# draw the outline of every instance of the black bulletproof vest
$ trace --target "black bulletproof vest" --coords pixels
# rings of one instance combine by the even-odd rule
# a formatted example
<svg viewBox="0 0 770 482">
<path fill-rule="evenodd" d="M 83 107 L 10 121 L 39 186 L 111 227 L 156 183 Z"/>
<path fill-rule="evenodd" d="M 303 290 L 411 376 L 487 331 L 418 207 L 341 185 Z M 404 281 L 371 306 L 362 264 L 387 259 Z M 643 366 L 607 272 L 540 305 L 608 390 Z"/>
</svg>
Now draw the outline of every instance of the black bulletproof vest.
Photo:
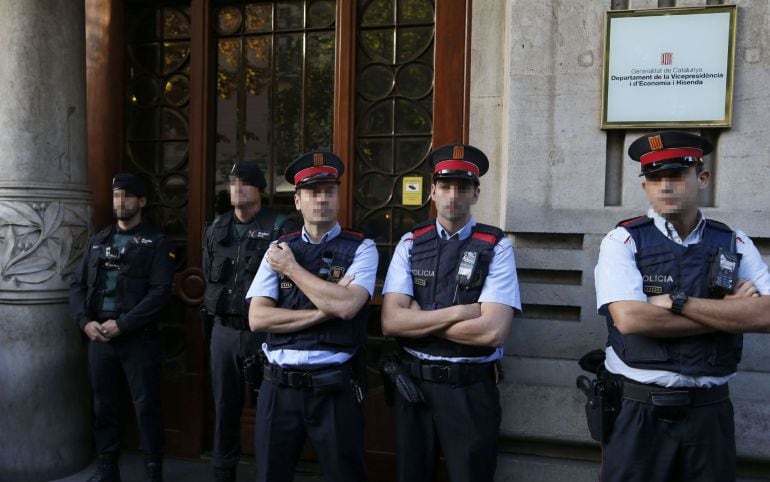
<svg viewBox="0 0 770 482">
<path fill-rule="evenodd" d="M 249 223 L 243 236 L 239 239 L 236 235 L 234 225 L 234 212 L 230 211 L 216 218 L 208 234 L 207 245 L 212 246 L 213 255 L 211 259 L 204 298 L 204 304 L 210 313 L 222 316 L 236 316 L 246 318 L 248 314 L 248 305 L 244 296 L 251 284 L 264 255 L 275 235 L 273 227 L 278 213 L 263 207 L 254 219 Z"/>
<path fill-rule="evenodd" d="M 620 224 L 627 229 L 633 238 L 637 248 L 636 264 L 644 279 L 644 292 L 649 295 L 666 294 L 682 290 L 692 297 L 712 298 L 708 288 L 708 272 L 710 263 L 716 254 L 718 248 L 731 249 L 734 233 L 728 226 L 715 221 L 707 220 L 700 243 L 686 247 L 678 244 L 668 238 L 655 227 L 653 220 L 645 216 Z M 742 355 L 742 335 L 722 332 L 677 338 L 653 338 L 641 335 L 622 335 L 615 327 L 611 316 L 607 312 L 606 317 L 609 332 L 608 343 L 619 357 L 628 365 L 635 368 L 665 370 L 689 376 L 725 376 L 735 372 Z"/>
<path fill-rule="evenodd" d="M 87 304 L 92 315 L 98 315 L 105 295 L 113 296 L 116 300 L 117 313 L 127 313 L 144 298 L 148 291 L 154 253 L 162 234 L 146 223 L 142 223 L 131 231 L 132 237 L 123 249 L 113 249 L 111 245 L 116 228 L 112 227 L 104 230 L 95 236 L 88 255 L 87 290 Z M 117 270 L 114 293 L 105 293 L 107 270 Z"/>
<path fill-rule="evenodd" d="M 444 240 L 437 234 L 436 221 L 432 220 L 417 225 L 413 230 L 413 245 L 410 253 L 414 298 L 424 310 L 439 309 L 460 304 L 477 303 L 494 254 L 494 247 L 504 234 L 500 229 L 489 225 L 477 224 L 473 227 L 471 235 L 463 241 L 455 240 Z M 493 354 L 496 348 L 461 344 L 431 334 L 420 338 L 398 338 L 399 345 L 430 355 L 456 358 L 463 357 L 485 357 Z M 465 252 L 477 253 L 477 268 L 473 278 L 467 286 L 458 286 L 457 279 L 458 268 Z"/>
<path fill-rule="evenodd" d="M 366 341 L 366 331 L 368 316 L 368 302 L 352 320 L 332 319 L 308 328 L 290 333 L 268 333 L 267 342 L 270 349 L 286 349 L 323 350 L 352 353 Z M 286 241 L 293 253 L 297 262 L 305 269 L 328 281 L 337 282 L 345 275 L 353 260 L 357 249 L 364 239 L 364 235 L 358 232 L 343 229 L 339 235 L 329 241 L 318 244 L 308 243 L 301 238 L 300 232 L 292 233 L 282 237 L 280 241 Z M 278 298 L 276 306 L 281 308 L 296 309 L 314 309 L 315 305 L 306 296 L 289 278 L 281 277 Z"/>
</svg>

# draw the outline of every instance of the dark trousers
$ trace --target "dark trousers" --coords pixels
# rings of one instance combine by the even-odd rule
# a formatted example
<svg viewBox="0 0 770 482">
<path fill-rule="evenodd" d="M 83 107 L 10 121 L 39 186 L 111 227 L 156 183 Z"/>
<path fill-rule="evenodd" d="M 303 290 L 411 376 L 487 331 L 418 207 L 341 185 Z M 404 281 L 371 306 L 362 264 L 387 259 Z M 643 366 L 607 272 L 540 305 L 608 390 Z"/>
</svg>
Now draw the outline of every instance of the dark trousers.
<svg viewBox="0 0 770 482">
<path fill-rule="evenodd" d="M 137 333 L 120 336 L 107 343 L 89 342 L 88 357 L 90 377 L 94 402 L 94 435 L 97 453 L 119 453 L 121 434 L 121 408 L 120 399 L 122 378 L 124 373 L 129 387 L 139 427 L 141 448 L 145 454 L 162 454 L 164 447 L 164 432 L 160 400 L 160 347 L 156 334 Z"/>
<path fill-rule="evenodd" d="M 212 458 L 213 466 L 219 468 L 231 468 L 237 465 L 240 454 L 240 429 L 244 390 L 242 366 L 245 358 L 258 352 L 264 337 L 246 330 L 240 330 L 215 324 L 212 331 L 210 353 L 211 376 L 215 414 L 215 425 L 214 444 Z"/>
<path fill-rule="evenodd" d="M 606 482 L 727 482 L 735 480 L 736 451 L 732 403 L 728 400 L 709 405 L 688 408 L 684 418 L 674 421 L 657 419 L 650 405 L 631 400 L 623 400 L 622 408 L 614 425 L 611 437 L 603 447 L 601 481 Z"/>
<path fill-rule="evenodd" d="M 347 388 L 329 393 L 316 393 L 312 389 L 294 388 L 275 384 L 268 380 L 264 380 L 260 389 L 257 411 L 255 434 L 255 445 L 258 482 L 289 482 L 293 480 L 295 467 L 307 434 L 318 456 L 323 472 L 324 480 L 338 482 L 365 482 L 364 447 L 364 423 L 362 407 L 354 398 L 352 389 Z"/>
<path fill-rule="evenodd" d="M 410 405 L 397 392 L 395 400 L 397 477 L 400 482 L 427 482 L 433 481 L 438 442 L 446 460 L 451 482 L 491 482 L 494 477 L 498 453 L 497 444 L 501 415 L 498 389 L 493 380 L 490 379 L 462 386 L 418 380 L 414 381 L 419 385 L 426 400 L 425 405 Z"/>
</svg>

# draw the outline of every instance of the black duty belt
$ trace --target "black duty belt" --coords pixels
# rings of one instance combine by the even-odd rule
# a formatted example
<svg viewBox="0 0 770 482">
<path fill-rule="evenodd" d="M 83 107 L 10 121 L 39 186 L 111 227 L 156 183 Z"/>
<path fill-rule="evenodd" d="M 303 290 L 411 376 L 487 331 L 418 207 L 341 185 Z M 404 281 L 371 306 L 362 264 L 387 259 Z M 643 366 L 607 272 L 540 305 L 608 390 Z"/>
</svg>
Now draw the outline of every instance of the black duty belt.
<svg viewBox="0 0 770 482">
<path fill-rule="evenodd" d="M 264 378 L 275 384 L 294 388 L 307 389 L 322 389 L 326 387 L 339 386 L 343 386 L 350 383 L 352 376 L 352 369 L 349 363 L 340 365 L 330 366 L 315 370 L 305 370 L 294 368 L 287 368 L 272 364 L 265 365 L 264 370 Z"/>
<path fill-rule="evenodd" d="M 219 315 L 215 315 L 214 319 L 215 323 L 219 324 L 223 326 L 239 330 L 250 330 L 248 319 L 240 316 Z"/>
<path fill-rule="evenodd" d="M 414 360 L 410 360 L 406 362 L 410 375 L 415 378 L 436 383 L 444 383 L 456 385 L 466 385 L 485 380 L 490 380 L 495 378 L 495 363 L 439 363 Z"/>
<path fill-rule="evenodd" d="M 652 385 L 646 385 L 624 381 L 623 384 L 623 398 L 643 403 L 650 403 L 656 396 L 675 396 L 682 401 L 681 406 L 701 406 L 713 404 L 729 399 L 729 388 L 727 384 L 709 388 L 663 387 Z"/>
</svg>

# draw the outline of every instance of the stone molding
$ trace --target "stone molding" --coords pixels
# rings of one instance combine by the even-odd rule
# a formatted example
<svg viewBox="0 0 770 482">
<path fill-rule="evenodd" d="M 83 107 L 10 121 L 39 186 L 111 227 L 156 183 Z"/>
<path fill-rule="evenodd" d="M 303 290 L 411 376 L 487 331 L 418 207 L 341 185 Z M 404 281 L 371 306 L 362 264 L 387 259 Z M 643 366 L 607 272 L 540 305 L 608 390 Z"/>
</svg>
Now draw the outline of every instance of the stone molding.
<svg viewBox="0 0 770 482">
<path fill-rule="evenodd" d="M 90 199 L 87 188 L 63 184 L 47 183 L 28 183 L 28 187 L 23 188 L 7 186 L 8 182 L 0 184 L 0 303 L 22 304 L 57 303 L 67 300 L 71 275 L 76 268 L 92 230 Z"/>
</svg>

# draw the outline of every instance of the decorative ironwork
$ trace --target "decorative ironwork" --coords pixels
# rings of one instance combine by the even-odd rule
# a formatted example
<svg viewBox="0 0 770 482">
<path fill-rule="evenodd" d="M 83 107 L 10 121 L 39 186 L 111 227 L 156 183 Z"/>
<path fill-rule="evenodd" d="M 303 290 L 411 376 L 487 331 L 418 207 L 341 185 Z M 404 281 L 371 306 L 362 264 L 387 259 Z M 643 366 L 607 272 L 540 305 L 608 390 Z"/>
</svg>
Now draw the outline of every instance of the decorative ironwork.
<svg viewBox="0 0 770 482">
<path fill-rule="evenodd" d="M 335 20 L 335 3 L 329 0 L 314 1 L 218 2 L 215 11 L 214 32 L 217 48 L 217 125 L 215 167 L 215 189 L 220 210 L 227 209 L 227 175 L 235 160 L 255 161 L 266 174 L 268 203 L 275 207 L 291 209 L 293 187 L 282 178 L 285 167 L 303 151 L 332 148 Z"/>
<path fill-rule="evenodd" d="M 379 282 L 383 280 L 394 246 L 402 234 L 429 215 L 429 192 L 423 192 L 423 205 L 412 207 L 403 207 L 400 188 L 403 176 L 422 176 L 429 182 L 431 169 L 425 159 L 432 145 L 434 15 L 434 3 L 428 0 L 358 0 L 358 20 L 356 110 L 356 150 L 354 204 L 354 225 L 363 230 L 377 242 L 380 255 Z"/>
</svg>

